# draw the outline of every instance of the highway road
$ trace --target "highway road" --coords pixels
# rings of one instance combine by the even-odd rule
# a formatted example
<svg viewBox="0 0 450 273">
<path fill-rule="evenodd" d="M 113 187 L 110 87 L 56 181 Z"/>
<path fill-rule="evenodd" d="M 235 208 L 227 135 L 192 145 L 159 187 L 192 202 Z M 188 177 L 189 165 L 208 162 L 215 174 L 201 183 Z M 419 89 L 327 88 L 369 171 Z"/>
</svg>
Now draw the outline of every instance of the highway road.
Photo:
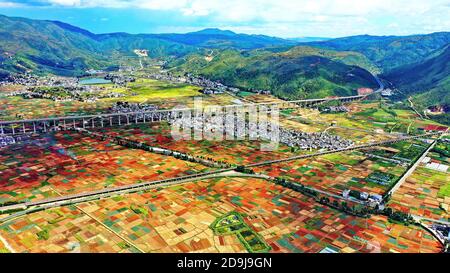
<svg viewBox="0 0 450 273">
<path fill-rule="evenodd" d="M 445 133 L 439 132 L 434 133 L 429 133 L 420 135 L 412 136 L 406 136 L 384 141 L 376 142 L 365 144 L 360 145 L 352 146 L 345 148 L 314 153 L 315 154 L 308 154 L 290 157 L 288 158 L 259 162 L 246 165 L 249 168 L 266 165 L 291 161 L 296 160 L 314 157 L 324 155 L 340 152 L 356 150 L 386 145 L 402 141 L 414 139 L 425 138 L 437 135 L 441 135 Z"/>
<path fill-rule="evenodd" d="M 426 217 L 412 214 L 410 215 L 414 218 L 413 219 L 419 222 L 422 221 L 426 221 L 441 224 L 450 226 L 450 221 L 443 220 L 439 220 Z"/>
<path fill-rule="evenodd" d="M 86 192 L 76 194 L 64 195 L 59 197 L 49 198 L 41 200 L 27 202 L 0 207 L 0 212 L 2 212 L 10 210 L 23 209 L 23 210 L 9 215 L 0 219 L 0 224 L 31 212 L 43 209 L 68 205 L 72 205 L 78 203 L 85 202 L 97 199 L 111 197 L 116 195 L 125 194 L 146 190 L 162 187 L 173 186 L 199 180 L 223 177 L 253 177 L 265 179 L 269 179 L 268 176 L 256 174 L 246 174 L 237 172 L 232 168 L 228 169 L 225 169 L 203 173 L 178 177 L 167 179 L 134 184 Z"/>
<path fill-rule="evenodd" d="M 386 196 L 391 196 L 396 192 L 394 191 L 398 190 L 401 186 L 406 180 L 414 171 L 417 167 L 423 160 L 429 152 L 432 148 L 433 149 L 437 141 L 435 140 L 433 140 L 433 142 L 427 149 L 420 157 L 420 158 L 416 160 L 412 166 L 403 174 L 395 185 L 395 186 L 390 189 L 385 195 Z"/>
</svg>

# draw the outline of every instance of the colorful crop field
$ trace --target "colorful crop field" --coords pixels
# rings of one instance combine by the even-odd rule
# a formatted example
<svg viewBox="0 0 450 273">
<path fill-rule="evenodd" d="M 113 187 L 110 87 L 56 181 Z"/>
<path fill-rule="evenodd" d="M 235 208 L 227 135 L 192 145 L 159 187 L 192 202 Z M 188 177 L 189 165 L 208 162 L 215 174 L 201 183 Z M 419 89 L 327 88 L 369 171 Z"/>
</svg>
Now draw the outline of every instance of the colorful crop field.
<svg viewBox="0 0 450 273">
<path fill-rule="evenodd" d="M 389 203 L 390 207 L 421 216 L 433 219 L 450 220 L 450 174 L 448 166 L 450 162 L 449 158 L 444 156 L 435 149 L 427 155 L 429 157 L 424 159 L 427 162 L 422 162 L 419 166 L 394 194 Z"/>
<path fill-rule="evenodd" d="M 74 115 L 89 114 L 104 112 L 107 108 L 111 106 L 111 103 L 100 100 L 94 103 L 81 102 L 75 101 L 57 102 L 47 99 L 25 99 L 19 96 L 9 97 L 0 97 L 0 120 L 11 120 L 26 119 L 39 118 Z"/>
<path fill-rule="evenodd" d="M 102 141 L 71 132 L 60 132 L 29 144 L 13 145 L 0 149 L 0 203 L 11 201 L 20 201 L 52 197 L 58 194 L 76 193 L 98 189 L 155 180 L 170 178 L 208 170 L 208 168 L 202 165 L 137 149 L 130 149 L 113 144 L 107 141 Z"/>
<path fill-rule="evenodd" d="M 248 250 L 235 234 L 216 234 L 211 228 L 212 224 L 222 220 L 237 212 L 241 217 L 236 221 L 253 231 L 242 234 L 251 241 L 257 237 L 259 242 L 264 242 L 269 246 L 271 252 L 319 252 L 325 249 L 330 249 L 336 252 L 436 252 L 440 250 L 439 245 L 433 237 L 415 226 L 405 226 L 387 222 L 386 217 L 376 216 L 367 219 L 350 216 L 321 205 L 302 195 L 267 181 L 255 178 L 217 178 L 170 187 L 79 204 L 78 209 L 70 207 L 36 213 L 22 217 L 0 226 L 0 234 L 10 242 L 12 247 L 19 252 L 23 251 L 40 252 L 45 251 L 68 252 L 80 244 L 82 251 L 120 251 L 167 252 L 247 252 Z M 102 237 L 111 239 L 107 243 L 101 242 Z M 42 240 L 37 233 L 47 229 L 47 232 L 41 234 Z M 124 243 L 121 238 L 127 239 Z"/>
<path fill-rule="evenodd" d="M 371 157 L 359 151 L 354 151 L 327 155 L 306 159 L 280 163 L 254 168 L 255 172 L 260 172 L 273 177 L 284 177 L 298 183 L 318 189 L 328 191 L 340 195 L 346 189 L 356 190 L 369 193 L 384 194 L 389 188 L 406 169 L 405 167 L 380 159 Z M 391 178 L 389 183 L 377 183 L 371 179 L 375 174 L 383 173 L 387 175 Z"/>
<path fill-rule="evenodd" d="M 48 252 L 53 253 L 61 252 L 84 253 L 115 252 L 119 253 L 132 252 L 136 252 L 136 249 L 126 243 L 121 237 L 116 235 L 107 229 L 100 223 L 89 215 L 74 207 L 62 207 L 57 209 L 53 209 L 37 212 L 11 221 L 6 223 L 0 224 L 0 237 L 5 238 L 9 244 L 10 252 L 37 252 L 44 253 Z"/>
<path fill-rule="evenodd" d="M 277 150 L 273 151 L 261 151 L 261 141 L 254 141 L 244 140 L 240 141 L 234 140 L 224 140 L 220 141 L 208 140 L 176 140 L 172 138 L 170 131 L 171 129 L 169 124 L 165 122 L 160 123 L 131 125 L 126 127 L 101 129 L 100 127 L 96 129 L 104 132 L 108 135 L 115 136 L 120 135 L 132 139 L 142 141 L 150 145 L 161 147 L 185 153 L 212 159 L 218 161 L 223 161 L 228 163 L 240 165 L 279 158 L 283 158 L 291 156 L 295 154 L 303 153 L 302 151 L 292 152 L 290 147 L 280 143 Z"/>
</svg>

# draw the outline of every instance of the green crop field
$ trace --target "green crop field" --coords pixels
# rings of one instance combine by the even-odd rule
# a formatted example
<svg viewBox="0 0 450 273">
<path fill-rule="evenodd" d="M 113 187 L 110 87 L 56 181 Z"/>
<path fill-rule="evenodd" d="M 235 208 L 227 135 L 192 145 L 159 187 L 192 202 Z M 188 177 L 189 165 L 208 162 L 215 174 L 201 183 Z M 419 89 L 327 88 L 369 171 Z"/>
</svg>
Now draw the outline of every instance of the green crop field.
<svg viewBox="0 0 450 273">
<path fill-rule="evenodd" d="M 131 94 L 125 97 L 120 98 L 120 100 L 125 100 L 131 102 L 144 102 L 150 100 L 169 98 L 199 96 L 203 95 L 199 92 L 200 88 L 184 84 L 175 84 L 163 82 L 155 80 L 147 79 L 139 79 L 135 82 L 129 83 L 127 87 L 129 88 Z M 116 99 L 110 99 L 113 100 L 118 100 Z"/>
<path fill-rule="evenodd" d="M 237 236 L 239 240 L 245 247 L 249 252 L 267 252 L 271 249 L 260 235 L 251 229 L 245 222 L 241 214 L 237 212 L 231 212 L 218 218 L 212 223 L 211 227 L 215 234 L 222 235 L 226 235 L 233 234 Z"/>
<path fill-rule="evenodd" d="M 438 193 L 438 196 L 441 197 L 449 197 L 450 195 L 450 182 L 445 185 L 446 186 L 441 187 Z"/>
</svg>

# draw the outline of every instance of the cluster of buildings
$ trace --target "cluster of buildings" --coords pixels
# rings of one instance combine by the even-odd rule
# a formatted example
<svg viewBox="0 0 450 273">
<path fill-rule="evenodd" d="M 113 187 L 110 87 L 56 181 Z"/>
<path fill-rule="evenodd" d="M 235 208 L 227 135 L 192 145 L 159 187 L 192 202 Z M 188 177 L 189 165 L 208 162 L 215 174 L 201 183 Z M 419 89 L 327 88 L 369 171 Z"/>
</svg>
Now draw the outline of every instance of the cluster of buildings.
<svg viewBox="0 0 450 273">
<path fill-rule="evenodd" d="M 149 75 L 149 77 L 157 80 L 161 80 L 173 82 L 186 83 L 202 87 L 205 89 L 214 89 L 218 92 L 223 92 L 228 90 L 231 91 L 229 87 L 221 83 L 216 81 L 212 81 L 204 77 L 199 76 L 199 77 L 194 76 L 191 74 L 187 74 L 184 76 L 177 76 L 172 74 L 168 72 L 163 72 L 161 73 L 154 73 Z M 240 89 L 235 89 L 238 91 Z"/>
<path fill-rule="evenodd" d="M 342 196 L 346 199 L 350 200 L 351 201 L 361 201 L 368 205 L 372 207 L 376 207 L 378 205 L 380 209 L 383 209 L 379 206 L 383 206 L 383 198 L 381 195 L 377 194 L 369 193 L 365 192 L 361 192 L 354 190 L 347 189 L 342 192 Z"/>
<path fill-rule="evenodd" d="M 267 130 L 261 130 L 258 124 L 250 124 L 248 120 L 235 118 L 233 127 L 223 126 L 228 117 L 215 115 L 203 115 L 201 112 L 190 117 L 191 118 L 182 117 L 181 112 L 176 115 L 170 111 L 156 112 L 158 107 L 151 104 L 141 104 L 125 102 L 118 102 L 108 110 L 113 113 L 121 113 L 148 112 L 144 114 L 137 114 L 136 120 L 157 121 L 167 121 L 171 124 L 178 123 L 185 129 L 191 129 L 198 130 L 209 133 L 214 137 L 221 139 L 225 134 L 252 139 L 269 140 L 273 140 L 275 132 L 269 125 Z M 276 127 L 278 134 L 277 140 L 291 147 L 297 147 L 301 149 L 326 149 L 331 150 L 345 148 L 353 144 L 353 142 L 342 138 L 338 136 L 325 133 L 309 133 Z M 229 128 L 233 128 L 234 132 L 228 132 Z"/>
<path fill-rule="evenodd" d="M 291 147 L 298 147 L 302 149 L 323 149 L 332 150 L 337 149 L 346 148 L 354 144 L 351 140 L 344 139 L 339 136 L 326 133 L 327 132 L 313 133 L 309 133 L 297 131 L 296 130 L 280 128 L 280 142 L 285 144 Z"/>
<path fill-rule="evenodd" d="M 87 74 L 92 75 L 96 75 L 106 73 L 102 70 L 89 69 L 85 71 Z"/>
<path fill-rule="evenodd" d="M 110 107 L 109 111 L 113 113 L 124 113 L 137 112 L 150 111 L 154 111 L 158 110 L 158 107 L 154 105 L 150 104 L 128 103 L 130 102 L 117 102 L 111 107 Z"/>
<path fill-rule="evenodd" d="M 0 82 L 0 86 L 15 85 L 21 85 L 27 87 L 41 86 L 54 87 L 58 86 L 69 87 L 73 87 L 78 85 L 78 79 L 71 77 L 59 77 L 55 76 L 47 77 L 40 77 L 30 74 L 27 73 L 23 74 L 12 74 L 8 76 L 5 80 Z"/>
<path fill-rule="evenodd" d="M 67 77 L 59 77 L 55 76 L 47 77 L 39 77 L 29 74 L 14 74 L 16 75 L 11 75 L 4 81 L 0 82 L 0 86 L 15 85 L 23 86 L 23 90 L 18 90 L 5 94 L 7 96 L 21 96 L 26 99 L 41 98 L 50 99 L 54 101 L 71 101 L 94 102 L 99 99 L 104 98 L 114 98 L 123 97 L 124 94 L 116 92 L 106 92 L 105 88 L 103 87 L 87 85 L 79 85 L 79 78 Z M 128 78 L 118 78 L 117 82 L 121 82 L 129 80 Z"/>
<path fill-rule="evenodd" d="M 0 135 L 0 148 L 3 147 L 16 143 L 24 141 L 29 139 L 31 137 L 28 135 L 20 135 L 14 136 Z"/>
<path fill-rule="evenodd" d="M 195 76 L 191 74 L 187 74 L 184 76 L 177 76 L 170 74 L 172 73 L 164 72 L 162 73 L 154 73 L 149 75 L 149 77 L 157 80 L 161 80 L 173 82 L 186 83 L 198 86 L 203 87 L 202 93 L 207 94 L 217 94 L 222 93 L 226 91 L 230 91 L 231 92 L 236 93 L 241 90 L 238 88 L 227 86 L 217 81 L 213 81 L 201 76 Z"/>
<path fill-rule="evenodd" d="M 150 51 L 143 49 L 134 49 L 133 52 L 140 57 L 148 57 L 148 52 Z"/>
<path fill-rule="evenodd" d="M 241 92 L 240 88 L 228 86 L 217 81 L 213 81 L 204 77 L 200 76 L 195 76 L 189 73 L 184 76 L 175 76 L 170 73 L 166 72 L 161 72 L 163 73 L 158 73 L 150 74 L 149 77 L 158 80 L 162 80 L 174 82 L 186 83 L 198 86 L 203 87 L 203 90 L 199 91 L 205 94 L 219 94 L 223 93 L 227 91 L 234 93 Z M 251 89 L 247 90 L 253 93 L 270 95 L 271 91 L 269 90 Z"/>
<path fill-rule="evenodd" d="M 424 110 L 427 112 L 425 113 L 436 114 L 441 114 L 446 113 L 450 111 L 450 105 L 436 105 L 432 106 L 428 107 L 428 109 Z"/>
<path fill-rule="evenodd" d="M 102 98 L 114 98 L 123 97 L 125 94 L 114 92 L 103 92 L 105 91 L 103 87 L 89 86 L 76 86 L 66 87 L 58 86 L 60 87 L 46 88 L 30 88 L 20 94 L 23 98 L 29 99 L 36 98 L 41 98 L 50 99 L 54 101 L 73 101 L 90 102 L 94 102 Z"/>
<path fill-rule="evenodd" d="M 441 238 L 441 240 L 447 243 L 447 245 L 450 241 L 450 226 L 442 224 L 437 223 L 433 223 L 431 227 L 435 232 L 436 235 Z"/>
<path fill-rule="evenodd" d="M 347 112 L 349 111 L 347 107 L 343 106 L 327 106 L 329 107 L 325 107 L 322 109 L 321 110 L 322 113 L 340 113 Z"/>
<path fill-rule="evenodd" d="M 115 104 L 109 108 L 109 112 L 114 113 L 122 113 L 145 112 L 149 112 L 147 113 L 137 114 L 134 118 L 140 121 L 165 121 L 169 120 L 170 116 L 169 117 L 169 112 L 151 112 L 158 110 L 158 106 L 150 104 L 144 104 L 124 102 L 119 101 Z"/>
<path fill-rule="evenodd" d="M 381 92 L 381 95 L 385 97 L 389 97 L 393 95 L 393 93 L 392 89 L 388 88 L 385 89 L 384 88 Z"/>
<path fill-rule="evenodd" d="M 11 136 L 0 136 L 0 147 L 2 147 L 10 145 L 16 143 L 15 138 Z"/>
<path fill-rule="evenodd" d="M 113 83 L 120 86 L 125 86 L 126 84 L 130 82 L 133 82 L 137 79 L 133 78 L 135 77 L 123 75 L 119 73 L 118 74 L 114 73 L 115 74 L 112 73 L 108 74 L 104 77 L 105 80 L 109 80 Z"/>
<path fill-rule="evenodd" d="M 445 164 L 441 164 L 441 163 L 436 161 L 429 157 L 425 157 L 422 161 L 422 163 L 424 163 L 426 168 L 446 173 L 448 171 L 449 167 L 449 166 Z"/>
</svg>

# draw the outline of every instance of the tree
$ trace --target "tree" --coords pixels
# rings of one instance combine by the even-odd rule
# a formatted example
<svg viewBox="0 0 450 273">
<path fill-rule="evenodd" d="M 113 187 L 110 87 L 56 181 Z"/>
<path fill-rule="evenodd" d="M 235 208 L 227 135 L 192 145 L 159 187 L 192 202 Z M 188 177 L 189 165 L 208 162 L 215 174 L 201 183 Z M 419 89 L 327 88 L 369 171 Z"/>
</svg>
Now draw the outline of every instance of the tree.
<svg viewBox="0 0 450 273">
<path fill-rule="evenodd" d="M 336 200 L 333 201 L 333 206 L 338 207 L 339 207 L 339 202 Z"/>
<path fill-rule="evenodd" d="M 390 217 L 388 216 L 391 216 L 393 211 L 392 208 L 387 207 L 387 209 L 386 207 L 383 212 L 386 216 Z"/>
</svg>

